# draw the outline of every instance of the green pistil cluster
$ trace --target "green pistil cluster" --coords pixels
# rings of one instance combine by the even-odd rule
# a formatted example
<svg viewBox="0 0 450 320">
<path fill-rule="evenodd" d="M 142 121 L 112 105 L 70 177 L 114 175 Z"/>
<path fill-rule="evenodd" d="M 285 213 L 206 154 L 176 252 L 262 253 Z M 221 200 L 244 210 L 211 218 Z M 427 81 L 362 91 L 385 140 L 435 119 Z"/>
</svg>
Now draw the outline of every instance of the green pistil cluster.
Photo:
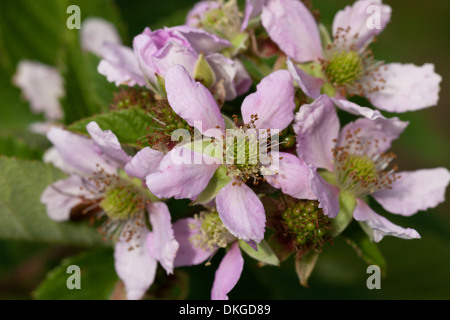
<svg viewBox="0 0 450 320">
<path fill-rule="evenodd" d="M 124 221 L 137 216 L 145 210 L 145 205 L 148 199 L 148 198 L 142 188 L 132 183 L 129 184 L 113 186 L 106 189 L 104 193 L 103 199 L 100 203 L 100 206 L 109 218 L 115 221 Z"/>
<path fill-rule="evenodd" d="M 194 242 L 197 247 L 202 249 L 212 251 L 218 248 L 225 248 L 228 243 L 232 242 L 236 238 L 231 234 L 229 233 L 216 211 L 204 211 L 193 217 L 197 220 L 201 222 L 199 232 L 192 236 L 190 240 Z M 195 229 L 199 226 L 193 224 L 191 227 Z"/>
<path fill-rule="evenodd" d="M 353 51 L 334 51 L 331 57 L 325 65 L 324 69 L 327 76 L 329 80 L 332 84 L 340 86 L 345 85 L 350 85 L 360 78 L 363 73 L 364 69 L 363 63 L 361 57 L 357 52 Z"/>
<path fill-rule="evenodd" d="M 259 154 L 260 150 L 259 141 L 255 130 L 253 133 L 246 130 L 250 128 L 240 128 L 236 136 L 234 136 L 232 140 L 231 137 L 227 137 L 226 142 L 226 153 L 225 155 L 227 167 L 227 175 L 232 178 L 238 178 L 242 181 L 245 182 L 252 177 L 256 185 L 261 178 L 260 173 L 260 163 Z"/>
<path fill-rule="evenodd" d="M 225 36 L 224 32 L 220 31 L 227 26 L 227 19 L 225 15 L 225 11 L 221 8 L 217 8 L 209 11 L 205 14 L 204 18 L 201 23 L 204 28 L 208 31 L 215 31 L 216 33 L 220 33 L 224 36 Z"/>
<path fill-rule="evenodd" d="M 282 221 L 287 231 L 288 236 L 297 244 L 297 247 L 301 247 L 305 246 L 319 248 L 324 244 L 324 238 L 329 227 L 330 221 L 323 213 L 322 209 L 318 208 L 319 203 L 314 200 L 298 200 L 293 202 L 286 208 L 282 214 Z"/>
<path fill-rule="evenodd" d="M 342 177 L 342 183 L 345 184 L 347 183 L 346 179 L 351 178 L 355 182 L 368 181 L 372 181 L 378 177 L 376 166 L 372 159 L 367 156 L 363 155 L 349 155 L 345 160 L 341 168 L 340 169 Z"/>
<path fill-rule="evenodd" d="M 112 109 L 124 109 L 137 108 L 141 109 L 148 110 L 154 102 L 154 99 L 152 94 L 149 90 L 145 88 L 131 87 L 121 88 L 119 92 L 114 93 L 114 100 L 112 105 Z"/>
<path fill-rule="evenodd" d="M 191 130 L 191 128 L 185 120 L 180 117 L 169 107 L 167 108 L 161 109 L 159 113 L 159 120 L 163 122 L 165 124 L 164 128 L 165 134 L 169 135 L 174 131 L 178 129 L 182 129 Z"/>
<path fill-rule="evenodd" d="M 251 171 L 255 168 L 259 161 L 259 154 L 258 156 L 259 150 L 258 141 L 253 141 L 252 136 L 246 137 L 242 140 L 235 140 L 234 145 L 234 162 L 237 168 L 242 171 Z"/>
<path fill-rule="evenodd" d="M 295 146 L 296 142 L 296 139 L 295 134 L 292 128 L 292 126 L 290 126 L 290 127 L 280 132 L 280 147 L 283 149 L 289 149 Z"/>
<path fill-rule="evenodd" d="M 199 27 L 222 38 L 229 40 L 235 49 L 235 53 L 240 50 L 245 48 L 248 37 L 246 33 L 241 33 L 242 15 L 240 11 L 236 0 L 230 0 L 223 4 L 219 8 L 213 9 L 205 13 L 204 17 Z"/>
<path fill-rule="evenodd" d="M 147 145 L 156 149 L 161 149 L 161 145 L 166 146 L 173 143 L 171 139 L 173 132 L 178 129 L 184 129 L 190 131 L 193 135 L 193 128 L 183 119 L 175 113 L 166 100 L 162 100 L 154 103 L 147 111 L 150 118 L 151 125 L 147 128 L 149 133 L 138 142 L 144 146 Z"/>
</svg>

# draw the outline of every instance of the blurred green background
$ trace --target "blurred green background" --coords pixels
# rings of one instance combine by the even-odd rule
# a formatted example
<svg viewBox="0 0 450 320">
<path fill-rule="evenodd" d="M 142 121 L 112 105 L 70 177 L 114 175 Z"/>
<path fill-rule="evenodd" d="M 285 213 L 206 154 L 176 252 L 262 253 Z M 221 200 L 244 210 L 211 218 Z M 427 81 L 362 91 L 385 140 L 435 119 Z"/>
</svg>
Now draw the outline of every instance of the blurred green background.
<svg viewBox="0 0 450 320">
<path fill-rule="evenodd" d="M 341 240 L 325 247 L 309 283 L 311 288 L 302 288 L 295 273 L 293 259 L 289 259 L 281 268 L 267 267 L 259 268 L 254 260 L 247 257 L 243 274 L 238 284 L 229 295 L 231 299 L 450 299 L 450 205 L 448 201 L 435 208 L 408 218 L 385 214 L 390 220 L 402 226 L 416 229 L 423 239 L 407 241 L 389 237 L 385 238 L 379 246 L 387 261 L 388 267 L 387 275 L 382 281 L 380 290 L 369 290 L 366 286 L 366 264 L 360 260 L 350 246 Z M 401 170 L 411 170 L 443 166 L 448 168 L 450 163 L 450 125 L 449 121 L 450 109 L 450 63 L 449 58 L 450 2 L 439 0 L 422 1 L 418 0 L 401 1 L 385 0 L 393 9 L 391 22 L 372 47 L 377 59 L 389 62 L 413 63 L 419 65 L 429 62 L 434 63 L 436 70 L 443 78 L 438 106 L 416 112 L 394 115 L 411 122 L 405 132 L 393 146 L 393 150 L 398 156 L 398 163 Z M 59 59 L 51 43 L 45 48 L 46 38 L 58 37 L 57 28 L 65 28 L 65 8 L 63 4 L 59 4 L 60 14 L 52 15 L 55 0 L 40 1 L 38 9 L 31 1 L 15 1 L 3 0 L 0 5 L 0 60 L 1 64 L 0 95 L 0 153 L 13 157 L 20 148 L 15 143 L 13 148 L 4 143 L 11 136 L 23 138 L 27 143 L 32 141 L 32 147 L 27 146 L 27 158 L 39 158 L 42 154 L 39 147 L 47 145 L 45 139 L 27 134 L 24 130 L 28 124 L 41 118 L 30 113 L 26 103 L 20 99 L 20 92 L 9 84 L 17 61 L 26 58 L 39 60 L 45 63 L 56 65 Z M 58 265 L 63 258 L 83 252 L 85 248 L 68 245 L 59 245 L 30 241 L 26 242 L 2 239 L 0 243 L 0 299 L 31 299 L 33 292 L 49 270 Z M 196 1 L 176 0 L 157 1 L 151 0 L 115 0 L 115 8 L 111 9 L 109 1 L 89 1 L 95 4 L 85 10 L 85 2 L 80 3 L 82 14 L 87 11 L 113 20 L 119 27 L 125 43 L 130 45 L 133 37 L 147 27 L 155 28 L 183 23 L 185 15 Z M 173 281 L 181 283 L 178 296 L 193 299 L 208 299 L 215 271 L 221 258 L 220 252 L 214 258 L 210 267 L 200 266 L 176 271 Z M 52 21 L 33 21 L 43 32 L 42 38 L 33 39 L 27 32 L 10 23 L 14 16 L 21 14 L 21 9 L 27 14 L 33 14 L 33 10 L 40 10 L 43 16 L 52 17 Z M 354 1 L 340 0 L 312 0 L 314 8 L 320 10 L 322 22 L 329 28 L 335 12 Z M 101 265 L 87 271 L 94 280 L 100 273 L 114 276 L 112 259 L 102 259 Z M 90 256 L 82 256 L 80 261 L 90 261 L 112 255 L 108 248 Z M 90 298 L 71 292 L 66 298 Z M 44 49 L 33 51 L 34 43 Z M 189 281 L 184 278 L 186 273 L 190 274 Z M 61 268 L 52 274 L 62 273 Z M 379 206 L 378 212 L 386 214 Z M 112 290 L 105 284 L 107 290 Z"/>
</svg>

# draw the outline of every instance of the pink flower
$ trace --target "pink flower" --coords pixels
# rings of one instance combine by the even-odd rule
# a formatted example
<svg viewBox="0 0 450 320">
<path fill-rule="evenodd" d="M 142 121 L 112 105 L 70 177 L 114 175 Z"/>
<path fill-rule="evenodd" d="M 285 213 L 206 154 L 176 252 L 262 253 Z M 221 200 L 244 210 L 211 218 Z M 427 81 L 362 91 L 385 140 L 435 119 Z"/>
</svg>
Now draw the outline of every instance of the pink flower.
<svg viewBox="0 0 450 320">
<path fill-rule="evenodd" d="M 65 95 L 63 83 L 63 79 L 58 70 L 54 67 L 50 66 L 34 61 L 22 60 L 18 65 L 16 73 L 13 78 L 13 83 L 22 90 L 23 97 L 30 103 L 31 108 L 34 113 L 44 113 L 46 119 L 50 121 L 50 122 L 62 119 L 64 115 L 59 100 L 61 98 Z"/>
<path fill-rule="evenodd" d="M 434 72 L 434 64 L 425 64 L 421 67 L 409 64 L 390 63 L 386 64 L 375 60 L 368 47 L 377 35 L 381 33 L 390 20 L 391 8 L 387 5 L 383 5 L 380 0 L 360 0 L 340 11 L 336 15 L 333 22 L 333 42 L 328 44 L 321 41 L 318 25 L 310 12 L 302 2 L 294 0 L 268 0 L 262 11 L 262 23 L 272 39 L 289 58 L 298 64 L 315 62 L 314 70 L 304 66 L 303 70 L 296 67 L 289 59 L 288 64 L 290 69 L 300 86 L 309 97 L 317 98 L 322 88 L 331 96 L 342 99 L 346 96 L 359 95 L 367 97 L 376 108 L 392 112 L 403 112 L 417 110 L 436 105 L 438 101 L 441 77 Z M 378 25 L 369 24 L 374 13 L 379 14 Z M 309 71 L 314 71 L 314 76 L 308 75 Z"/>
<path fill-rule="evenodd" d="M 362 118 L 348 124 L 342 130 L 332 101 L 328 96 L 322 95 L 311 104 L 303 105 L 296 115 L 294 127 L 297 137 L 297 153 L 306 163 L 323 171 L 314 171 L 311 188 L 318 198 L 325 215 L 335 219 L 339 212 L 339 192 L 345 192 L 356 198 L 356 207 L 352 216 L 357 220 L 365 222 L 372 228 L 374 240 L 378 242 L 387 235 L 408 239 L 421 237 L 415 230 L 401 228 L 375 213 L 362 199 L 370 195 L 391 213 L 408 216 L 435 206 L 444 201 L 445 190 L 450 180 L 450 172 L 444 168 L 426 169 L 409 172 L 396 172 L 396 167 L 389 166 L 395 155 L 387 152 L 392 142 L 401 134 L 408 124 L 396 118 L 378 118 L 374 120 Z"/>
<path fill-rule="evenodd" d="M 226 92 L 226 99 L 231 100 L 246 92 L 251 87 L 251 79 L 244 67 L 238 60 L 230 60 L 218 52 L 230 46 L 229 42 L 205 31 L 187 26 L 178 26 L 176 27 L 160 29 L 153 31 L 147 28 L 133 40 L 133 50 L 123 46 L 112 44 L 104 45 L 103 58 L 98 67 L 99 72 L 107 77 L 108 81 L 117 83 L 115 85 L 126 84 L 132 87 L 136 84 L 143 86 L 147 85 L 154 91 L 164 96 L 164 79 L 169 68 L 177 64 L 183 65 L 193 77 L 196 67 L 202 53 L 214 75 L 215 79 L 213 86 L 223 80 L 223 85 Z"/>
<path fill-rule="evenodd" d="M 176 240 L 180 243 L 179 250 L 174 262 L 175 267 L 190 266 L 199 264 L 211 259 L 218 249 L 229 247 L 216 272 L 212 288 L 211 295 L 211 300 L 228 300 L 227 294 L 232 290 L 237 283 L 241 275 L 243 269 L 244 261 L 237 239 L 227 232 L 216 213 L 208 213 L 205 220 L 191 218 L 181 219 L 175 222 L 173 226 Z M 221 241 L 220 245 L 216 244 L 215 241 Z M 206 224 L 203 222 L 208 219 Z"/>
<path fill-rule="evenodd" d="M 219 166 L 225 166 L 230 180 L 218 193 L 216 197 L 217 210 L 223 222 L 232 235 L 244 240 L 259 242 L 263 239 L 266 219 L 263 205 L 255 193 L 245 182 L 250 181 L 260 182 L 264 177 L 269 184 L 288 194 L 305 198 L 315 198 L 309 188 L 309 182 L 298 177 L 309 177 L 309 170 L 305 163 L 291 154 L 274 152 L 268 154 L 269 159 L 279 159 L 279 165 L 275 167 L 270 163 L 262 164 L 262 159 L 257 156 L 250 156 L 255 162 L 246 161 L 243 165 L 237 165 L 237 160 L 230 164 L 225 161 L 178 146 L 166 155 L 162 161 L 158 171 L 147 177 L 147 185 L 153 194 L 162 198 L 170 197 L 195 199 L 206 187 Z M 225 141 L 225 123 L 218 106 L 210 92 L 201 84 L 194 81 L 182 66 L 174 66 L 167 72 L 166 81 L 167 98 L 173 110 L 191 126 L 195 126 L 204 136 L 212 133 L 218 141 Z M 257 91 L 249 96 L 243 101 L 241 109 L 244 126 L 235 130 L 259 129 L 284 130 L 292 121 L 295 107 L 294 98 L 294 90 L 290 74 L 285 70 L 280 70 L 264 78 L 257 87 Z M 175 159 L 191 159 L 198 156 L 202 161 L 198 164 L 193 161 L 175 161 Z M 292 172 L 297 174 L 297 178 L 293 177 Z M 234 145 L 230 148 L 234 152 Z M 272 174 L 277 171 L 277 175 Z"/>
<path fill-rule="evenodd" d="M 143 184 L 142 178 L 155 171 L 164 154 L 146 147 L 132 158 L 123 151 L 116 136 L 110 130 L 102 131 L 94 121 L 86 126 L 92 140 L 59 128 L 54 128 L 49 131 L 48 138 L 54 144 L 55 150 L 52 157 L 64 171 L 70 174 L 69 178 L 58 181 L 46 188 L 41 197 L 41 202 L 46 205 L 49 217 L 56 221 L 68 221 L 73 210 L 80 210 L 85 215 L 94 214 L 104 220 L 101 230 L 106 238 L 115 239 L 115 266 L 117 274 L 125 284 L 128 299 L 140 299 L 153 282 L 158 261 L 169 274 L 173 272 L 173 263 L 178 246 L 173 234 L 170 213 L 165 203 L 154 200 Z M 145 219 L 147 213 L 152 227 L 151 232 L 147 229 Z"/>
</svg>

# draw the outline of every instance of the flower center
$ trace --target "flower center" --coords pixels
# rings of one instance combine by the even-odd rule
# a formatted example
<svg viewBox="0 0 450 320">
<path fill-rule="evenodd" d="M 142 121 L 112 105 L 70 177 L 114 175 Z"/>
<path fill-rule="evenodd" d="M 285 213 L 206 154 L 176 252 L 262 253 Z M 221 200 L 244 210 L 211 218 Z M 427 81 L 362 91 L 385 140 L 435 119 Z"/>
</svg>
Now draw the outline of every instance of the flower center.
<svg viewBox="0 0 450 320">
<path fill-rule="evenodd" d="M 270 165 L 273 159 L 271 155 L 276 142 L 271 135 L 271 130 L 256 130 L 255 122 L 259 119 L 257 115 L 252 115 L 250 123 L 245 124 L 233 130 L 227 130 L 225 140 L 226 144 L 224 157 L 227 170 L 227 175 L 232 178 L 237 178 L 245 183 L 250 179 L 253 179 L 253 183 L 256 185 L 263 181 L 262 170 L 265 169 L 264 165 Z M 237 124 L 237 117 L 234 116 L 235 123 Z"/>
<path fill-rule="evenodd" d="M 121 221 L 127 220 L 136 216 L 143 212 L 145 209 L 145 205 L 148 200 L 143 193 L 136 185 L 130 184 L 126 185 L 111 186 L 105 190 L 103 199 L 100 203 L 100 206 L 110 219 Z"/>
<path fill-rule="evenodd" d="M 216 211 L 203 211 L 193 217 L 200 222 L 199 226 L 194 224 L 189 227 L 194 229 L 198 229 L 198 233 L 191 237 L 189 241 L 192 241 L 196 247 L 206 250 L 212 251 L 218 248 L 225 248 L 228 244 L 236 239 L 231 233 L 229 233 Z"/>
<path fill-rule="evenodd" d="M 136 87 L 124 87 L 120 87 L 118 92 L 114 93 L 114 98 L 111 107 L 114 110 L 137 108 L 141 109 L 146 110 L 151 107 L 155 100 L 150 90 L 146 88 Z"/>
<path fill-rule="evenodd" d="M 184 129 L 189 131 L 193 136 L 194 129 L 183 119 L 175 113 L 166 100 L 160 100 L 153 104 L 146 110 L 151 119 L 150 118 L 151 125 L 147 128 L 148 132 L 146 136 L 142 137 L 138 142 L 142 147 L 148 146 L 161 151 L 167 151 L 172 149 L 175 145 L 172 139 L 172 133 L 178 129 Z"/>
<path fill-rule="evenodd" d="M 232 44 L 236 53 L 240 50 L 245 48 L 248 37 L 246 33 L 241 33 L 242 15 L 240 11 L 236 0 L 230 0 L 225 3 L 220 5 L 220 7 L 207 11 L 200 23 L 199 27 L 222 38 L 229 40 Z"/>
<path fill-rule="evenodd" d="M 330 58 L 326 64 L 324 69 L 327 76 L 330 82 L 334 85 L 350 85 L 360 78 L 363 72 L 363 64 L 360 56 L 357 52 L 353 51 L 335 51 Z"/>
<path fill-rule="evenodd" d="M 323 210 L 318 207 L 318 201 L 312 200 L 298 200 L 292 198 L 286 209 L 282 212 L 282 222 L 288 235 L 292 238 L 299 248 L 304 246 L 320 248 L 324 243 L 324 236 L 329 229 L 330 220 L 323 214 Z"/>
<path fill-rule="evenodd" d="M 356 45 L 357 36 L 350 36 L 350 26 L 347 29 L 339 28 L 334 36 L 333 43 L 328 45 L 324 53 L 324 60 L 321 61 L 323 71 L 330 84 L 342 95 L 356 95 L 365 96 L 370 93 L 382 90 L 386 81 L 384 80 L 380 71 L 384 63 L 381 61 L 376 61 L 372 52 L 367 45 L 361 48 Z"/>
<path fill-rule="evenodd" d="M 350 130 L 345 138 L 343 146 L 335 148 L 333 151 L 336 181 L 341 188 L 346 190 L 356 197 L 360 197 L 365 196 L 382 189 L 390 189 L 393 182 L 401 177 L 394 172 L 398 169 L 396 165 L 389 169 L 389 165 L 396 156 L 392 153 L 383 153 L 379 152 L 379 140 L 375 139 L 374 141 L 360 139 L 358 136 L 360 129 L 357 129 L 352 132 Z"/>
</svg>

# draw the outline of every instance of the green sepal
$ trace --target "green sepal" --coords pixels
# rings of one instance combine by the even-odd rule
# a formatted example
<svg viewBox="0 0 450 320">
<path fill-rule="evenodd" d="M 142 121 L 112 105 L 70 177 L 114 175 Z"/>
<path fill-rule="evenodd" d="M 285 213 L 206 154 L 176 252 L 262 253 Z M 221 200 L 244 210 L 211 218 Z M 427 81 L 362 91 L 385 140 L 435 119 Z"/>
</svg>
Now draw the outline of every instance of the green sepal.
<svg viewBox="0 0 450 320">
<path fill-rule="evenodd" d="M 214 72 L 209 64 L 205 58 L 203 53 L 201 53 L 196 63 L 194 71 L 194 79 L 203 83 L 204 86 L 208 88 L 212 86 L 216 81 L 215 73 Z"/>
<path fill-rule="evenodd" d="M 296 257 L 295 262 L 295 269 L 300 281 L 301 285 L 308 288 L 308 280 L 312 273 L 314 269 L 319 256 L 318 252 L 314 250 L 310 250 L 306 252 L 299 252 Z"/>
<path fill-rule="evenodd" d="M 378 247 L 362 227 L 361 224 L 356 223 L 352 223 L 341 235 L 346 241 L 357 253 L 359 257 L 363 260 L 369 265 L 376 265 L 380 267 L 383 276 L 385 276 L 387 271 L 387 265 L 386 261 Z"/>
<path fill-rule="evenodd" d="M 239 240 L 239 245 L 242 250 L 251 257 L 265 264 L 273 265 L 275 266 L 279 266 L 279 259 L 265 240 L 263 239 L 257 246 L 257 251 L 252 248 L 249 244 L 242 240 Z"/>
<path fill-rule="evenodd" d="M 332 230 L 329 234 L 333 237 L 336 237 L 343 232 L 350 223 L 353 217 L 353 213 L 356 206 L 356 198 L 351 194 L 345 191 L 341 191 L 339 195 L 339 204 L 340 208 L 338 216 L 332 220 L 331 225 Z"/>
<path fill-rule="evenodd" d="M 212 200 L 224 186 L 231 182 L 231 178 L 226 175 L 227 171 L 227 167 L 221 166 L 215 172 L 213 176 L 209 182 L 207 186 L 203 191 L 192 204 L 196 205 L 197 204 L 206 204 Z"/>
</svg>

